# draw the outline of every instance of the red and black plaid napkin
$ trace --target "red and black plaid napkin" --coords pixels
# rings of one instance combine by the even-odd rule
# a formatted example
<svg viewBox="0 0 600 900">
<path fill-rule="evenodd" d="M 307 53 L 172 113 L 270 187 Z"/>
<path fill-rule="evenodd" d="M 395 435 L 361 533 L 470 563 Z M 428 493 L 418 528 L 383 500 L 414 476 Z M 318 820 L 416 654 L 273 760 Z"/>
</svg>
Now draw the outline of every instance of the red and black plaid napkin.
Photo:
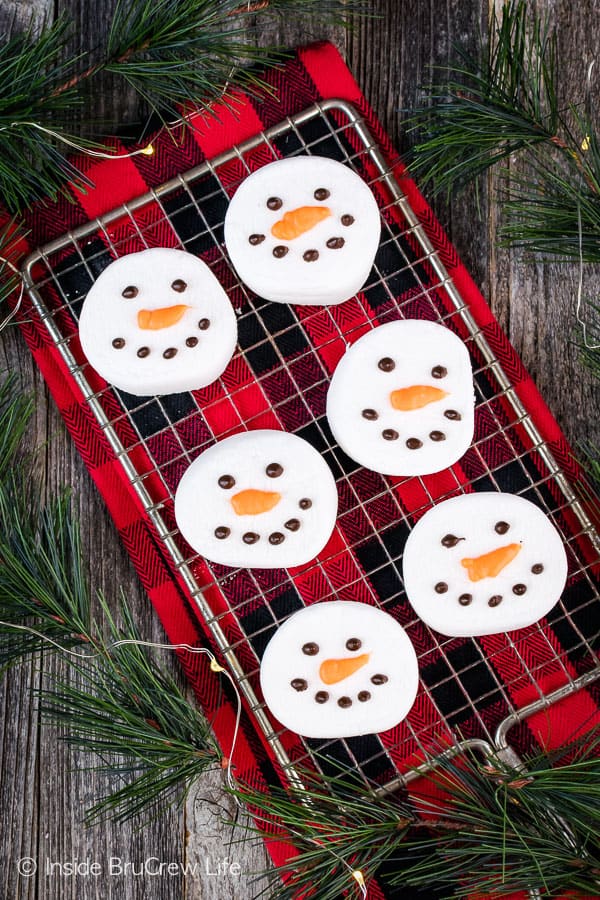
<svg viewBox="0 0 600 900">
<path fill-rule="evenodd" d="M 387 283 L 369 282 L 356 299 L 326 311 L 311 306 L 294 310 L 256 298 L 250 309 L 231 287 L 232 301 L 239 307 L 240 349 L 221 381 L 193 394 L 146 402 L 112 391 L 96 377 L 104 409 L 156 502 L 165 504 L 165 519 L 169 523 L 169 499 L 186 465 L 180 448 L 196 453 L 214 439 L 244 428 L 284 427 L 311 441 L 330 463 L 340 486 L 339 523 L 318 564 L 286 573 L 224 573 L 205 593 L 216 615 L 233 608 L 236 615 L 222 620 L 248 671 L 253 671 L 277 623 L 304 604 L 333 596 L 379 604 L 406 626 L 419 656 L 423 687 L 408 720 L 386 734 L 333 743 L 308 742 L 336 765 L 360 765 L 366 776 L 382 783 L 419 758 L 419 741 L 442 739 L 451 730 L 467 737 L 490 733 L 507 714 L 590 669 L 585 638 L 592 630 L 590 599 L 594 596 L 589 549 L 546 464 L 494 381 L 494 375 L 457 317 L 451 325 L 467 340 L 477 374 L 478 405 L 475 448 L 450 470 L 420 479 L 385 479 L 330 451 L 333 443 L 323 414 L 327 381 L 345 347 L 341 334 L 359 335 L 367 328 L 396 317 L 432 318 L 432 307 L 443 316 L 456 312 L 382 187 L 379 198 L 395 252 L 400 240 L 406 265 L 399 268 L 384 241 L 376 262 Z M 519 493 L 544 506 L 569 539 L 571 573 L 561 606 L 522 636 L 493 635 L 474 641 L 457 639 L 440 642 L 414 618 L 403 589 L 398 561 L 409 526 L 432 502 L 463 490 L 499 490 Z M 74 190 L 72 199 L 40 204 L 27 215 L 30 248 L 39 246 L 134 198 L 325 98 L 341 98 L 352 102 L 366 120 L 479 329 L 501 363 L 521 401 L 568 478 L 575 481 L 580 475 L 564 436 L 425 201 L 405 172 L 346 66 L 330 44 L 301 48 L 285 66 L 265 73 L 274 96 L 238 97 L 234 110 L 218 106 L 216 118 L 196 116 L 180 143 L 159 134 L 154 154 L 113 161 L 80 161 L 95 188 L 86 193 Z M 44 324 L 28 306 L 20 326 L 84 461 L 104 498 L 141 580 L 172 642 L 211 642 L 186 588 Z M 207 228 L 200 228 L 188 205 L 139 212 L 146 242 L 152 246 L 181 246 L 202 256 L 227 286 L 232 277 L 216 250 L 226 199 L 207 179 L 199 185 L 196 201 Z M 519 750 L 563 742 L 583 725 L 598 723 L 599 688 L 594 684 L 514 729 L 511 737 Z M 71 294 L 82 299 L 91 281 L 113 259 L 100 231 L 79 250 L 81 261 L 71 259 L 76 250 L 64 250 L 44 288 L 48 305 Z M 203 659 L 182 653 L 181 662 L 227 753 L 235 715 Z M 246 714 L 234 764 L 240 777 L 264 786 L 278 778 L 267 744 Z M 120 253 L 144 249 L 125 218 L 112 226 L 111 240 L 120 244 Z M 318 121 L 311 141 L 317 154 L 337 156 L 339 148 L 326 142 L 347 140 L 346 154 L 357 153 L 351 138 L 318 133 Z M 77 353 L 77 300 L 57 314 Z M 301 757 L 306 749 L 292 734 L 283 739 L 292 758 Z M 198 560 L 194 573 L 201 584 L 217 577 Z M 276 155 L 294 152 L 292 144 L 273 144 Z M 231 165 L 232 186 L 244 171 Z M 371 897 L 385 896 L 381 887 L 373 885 Z M 275 859 L 281 858 L 282 847 L 271 847 Z M 269 162 L 258 153 L 253 164 Z M 298 384 L 305 400 L 297 403 Z M 152 480 L 157 466 L 163 478 Z"/>
</svg>

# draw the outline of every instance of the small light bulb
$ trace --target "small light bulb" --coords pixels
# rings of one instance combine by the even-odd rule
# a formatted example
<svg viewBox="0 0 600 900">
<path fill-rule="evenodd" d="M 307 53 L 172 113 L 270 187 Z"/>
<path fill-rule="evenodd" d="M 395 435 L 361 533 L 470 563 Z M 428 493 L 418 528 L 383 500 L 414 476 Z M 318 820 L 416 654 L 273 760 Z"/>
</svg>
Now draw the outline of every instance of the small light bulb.
<svg viewBox="0 0 600 900">
<path fill-rule="evenodd" d="M 365 886 L 365 882 L 363 874 L 361 870 L 354 870 L 352 873 L 353 878 L 354 878 L 362 890 Z"/>
<path fill-rule="evenodd" d="M 155 150 L 153 144 L 149 144 L 140 151 L 144 155 L 151 156 L 154 154 Z"/>
<path fill-rule="evenodd" d="M 589 151 L 590 147 L 590 140 L 589 135 L 586 134 L 581 144 L 581 149 L 585 152 Z"/>
<path fill-rule="evenodd" d="M 213 658 L 210 663 L 210 670 L 216 673 L 224 671 L 223 667 L 219 665 L 219 663 Z"/>
</svg>

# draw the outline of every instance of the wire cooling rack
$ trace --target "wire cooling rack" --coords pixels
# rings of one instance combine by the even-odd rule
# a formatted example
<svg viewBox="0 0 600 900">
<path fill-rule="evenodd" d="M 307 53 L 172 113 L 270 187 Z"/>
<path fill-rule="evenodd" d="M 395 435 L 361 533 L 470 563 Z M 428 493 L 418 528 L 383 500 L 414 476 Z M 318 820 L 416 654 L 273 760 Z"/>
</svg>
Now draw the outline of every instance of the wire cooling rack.
<svg viewBox="0 0 600 900">
<path fill-rule="evenodd" d="M 464 302 L 362 118 L 346 101 L 330 100 L 315 106 L 39 249 L 25 262 L 23 273 L 33 304 L 141 500 L 171 560 L 239 684 L 257 728 L 291 779 L 300 763 L 352 766 L 370 788 L 388 789 L 413 776 L 415 765 L 433 762 L 447 740 L 482 748 L 509 748 L 508 731 L 528 715 L 593 682 L 600 674 L 600 662 L 594 648 L 600 609 L 596 567 L 600 542 L 589 518 Z M 545 620 L 518 632 L 475 639 L 441 637 L 416 618 L 405 595 L 401 578 L 402 548 L 415 520 L 436 501 L 473 490 L 503 490 L 522 495 L 540 506 L 562 535 L 569 559 L 569 576 L 564 596 Z M 442 322 L 465 340 L 474 368 L 477 403 L 475 441 L 461 462 L 439 475 L 420 478 L 386 478 L 355 465 L 337 446 L 325 420 L 325 396 L 331 372 L 346 346 L 366 329 L 405 316 Z M 299 154 L 326 156 L 348 164 L 370 184 L 382 211 L 382 240 L 370 278 L 357 297 L 337 307 L 290 307 L 265 301 L 248 291 L 231 268 L 223 242 L 223 216 L 236 186 L 250 172 L 275 159 Z M 77 335 L 77 320 L 85 294 L 100 273 L 115 257 L 156 245 L 179 247 L 202 256 L 228 291 L 238 318 L 240 347 L 221 379 L 199 392 L 139 399 L 104 384 L 83 358 Z M 173 514 L 173 497 L 180 477 L 194 458 L 214 442 L 240 430 L 275 426 L 303 436 L 323 454 L 336 478 L 340 499 L 338 526 L 327 553 L 300 570 L 237 570 L 208 563 L 194 555 L 178 533 Z M 386 734 L 332 741 L 302 740 L 274 723 L 260 700 L 257 675 L 262 652 L 279 624 L 302 605 L 335 597 L 372 603 L 396 617 L 405 628 L 419 656 L 420 691 L 408 719 Z"/>
</svg>

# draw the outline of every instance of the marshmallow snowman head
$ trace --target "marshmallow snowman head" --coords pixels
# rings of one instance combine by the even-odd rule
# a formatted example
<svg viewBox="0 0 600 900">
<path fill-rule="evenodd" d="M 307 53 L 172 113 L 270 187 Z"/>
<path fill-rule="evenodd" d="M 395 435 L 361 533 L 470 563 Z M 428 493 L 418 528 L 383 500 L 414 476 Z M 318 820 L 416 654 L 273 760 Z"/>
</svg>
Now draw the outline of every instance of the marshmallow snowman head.
<svg viewBox="0 0 600 900">
<path fill-rule="evenodd" d="M 472 440 L 474 425 L 474 394 L 469 356 L 463 342 L 448 329 L 435 323 L 416 320 L 401 320 L 379 326 L 358 339 L 344 354 L 334 372 L 327 396 L 327 416 L 332 431 L 341 448 L 353 459 L 368 468 L 384 474 L 413 476 L 437 472 L 453 464 L 465 453 Z"/>
<path fill-rule="evenodd" d="M 307 442 L 297 436 L 280 431 L 258 430 L 232 436 L 214 445 L 199 456 L 185 473 L 177 489 L 175 500 L 176 519 L 183 536 L 196 551 L 213 562 L 237 567 L 272 568 L 296 566 L 310 561 L 324 548 L 334 528 L 337 511 L 337 490 L 332 473 L 319 453 Z"/>
<path fill-rule="evenodd" d="M 224 370 L 233 354 L 237 339 L 237 322 L 229 299 L 210 269 L 198 258 L 184 251 L 166 248 L 155 248 L 124 256 L 114 261 L 104 270 L 87 295 L 80 315 L 79 332 L 83 351 L 91 364 L 106 380 L 121 389 L 139 396 L 174 393 L 202 388 L 215 380 Z"/>
<path fill-rule="evenodd" d="M 260 680 L 265 702 L 275 717 L 288 728 L 306 737 L 321 738 L 338 738 L 386 731 L 404 719 L 414 703 L 418 685 L 418 667 L 414 647 L 402 627 L 387 613 L 364 604 L 346 601 L 333 601 L 315 604 L 292 615 L 277 631 L 267 646 L 261 663 Z"/>
<path fill-rule="evenodd" d="M 567 562 L 565 550 L 558 532 L 539 508 L 523 498 L 509 494 L 488 492 L 455 497 L 439 504 L 425 514 L 415 526 L 406 543 L 403 559 L 404 582 L 408 598 L 419 617 L 431 627 L 447 636 L 477 636 L 515 630 L 532 624 L 549 612 L 561 595 L 567 577 Z"/>
<path fill-rule="evenodd" d="M 372 267 L 379 241 L 381 227 L 378 207 L 371 191 L 359 176 L 341 163 L 323 157 L 305 156 L 275 161 L 253 173 L 238 188 L 227 211 L 225 222 L 225 243 L 232 263 L 241 279 L 260 296 L 273 301 L 297 304 L 338 304 L 353 296 L 364 284 Z"/>
</svg>

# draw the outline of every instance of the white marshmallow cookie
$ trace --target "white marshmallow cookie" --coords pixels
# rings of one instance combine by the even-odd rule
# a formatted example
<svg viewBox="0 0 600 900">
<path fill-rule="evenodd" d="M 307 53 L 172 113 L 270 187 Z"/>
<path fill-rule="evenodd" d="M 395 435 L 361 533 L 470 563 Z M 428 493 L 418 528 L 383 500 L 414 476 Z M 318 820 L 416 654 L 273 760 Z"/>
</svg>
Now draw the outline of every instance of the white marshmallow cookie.
<svg viewBox="0 0 600 900">
<path fill-rule="evenodd" d="M 368 468 L 386 475 L 413 476 L 438 472 L 455 463 L 467 450 L 472 440 L 474 427 L 474 392 L 469 355 L 463 342 L 447 328 L 432 322 L 416 320 L 401 320 L 382 325 L 362 336 L 347 350 L 335 369 L 328 392 L 326 408 L 328 420 L 335 439 L 348 456 Z"/>
<path fill-rule="evenodd" d="M 336 485 L 331 471 L 319 453 L 306 441 L 292 434 L 273 430 L 258 430 L 232 436 L 212 446 L 198 457 L 184 474 L 177 489 L 175 500 L 175 516 L 181 532 L 192 548 L 209 560 L 229 566 L 268 569 L 300 565 L 313 559 L 325 546 L 335 526 L 338 501 Z"/>
<path fill-rule="evenodd" d="M 414 703 L 418 686 L 418 668 L 415 650 L 404 629 L 389 614 L 365 604 L 348 601 L 333 601 L 314 604 L 292 615 L 277 631 L 267 646 L 260 666 L 260 682 L 265 701 L 272 714 L 285 726 L 296 733 L 313 738 L 339 738 L 386 731 L 404 719 Z"/>
<path fill-rule="evenodd" d="M 363 286 L 371 270 L 378 247 L 381 228 L 379 210 L 373 194 L 359 175 L 343 164 L 323 157 L 303 156 L 276 161 L 256 171 L 241 183 L 229 205 L 225 220 L 225 242 L 230 259 L 240 278 L 257 294 L 271 301 L 303 305 L 334 305 L 349 299 Z"/>
<path fill-rule="evenodd" d="M 93 368 L 110 383 L 121 389 L 138 396 L 175 393 L 199 389 L 211 383 L 224 371 L 234 352 L 237 340 L 237 323 L 234 311 L 226 293 L 208 267 L 196 256 L 181 250 L 166 248 L 153 248 L 121 257 L 110 264 L 101 274 L 90 290 L 84 302 L 79 323 L 79 332 L 83 351 Z"/>
<path fill-rule="evenodd" d="M 515 630 L 532 624 L 547 614 L 560 597 L 567 578 L 567 558 L 560 535 L 542 511 L 531 502 L 511 494 L 484 492 L 449 499 L 432 508 L 417 523 L 406 542 L 403 559 L 404 584 L 408 598 L 418 616 L 433 629 L 446 636 L 478 636 Z"/>
</svg>

